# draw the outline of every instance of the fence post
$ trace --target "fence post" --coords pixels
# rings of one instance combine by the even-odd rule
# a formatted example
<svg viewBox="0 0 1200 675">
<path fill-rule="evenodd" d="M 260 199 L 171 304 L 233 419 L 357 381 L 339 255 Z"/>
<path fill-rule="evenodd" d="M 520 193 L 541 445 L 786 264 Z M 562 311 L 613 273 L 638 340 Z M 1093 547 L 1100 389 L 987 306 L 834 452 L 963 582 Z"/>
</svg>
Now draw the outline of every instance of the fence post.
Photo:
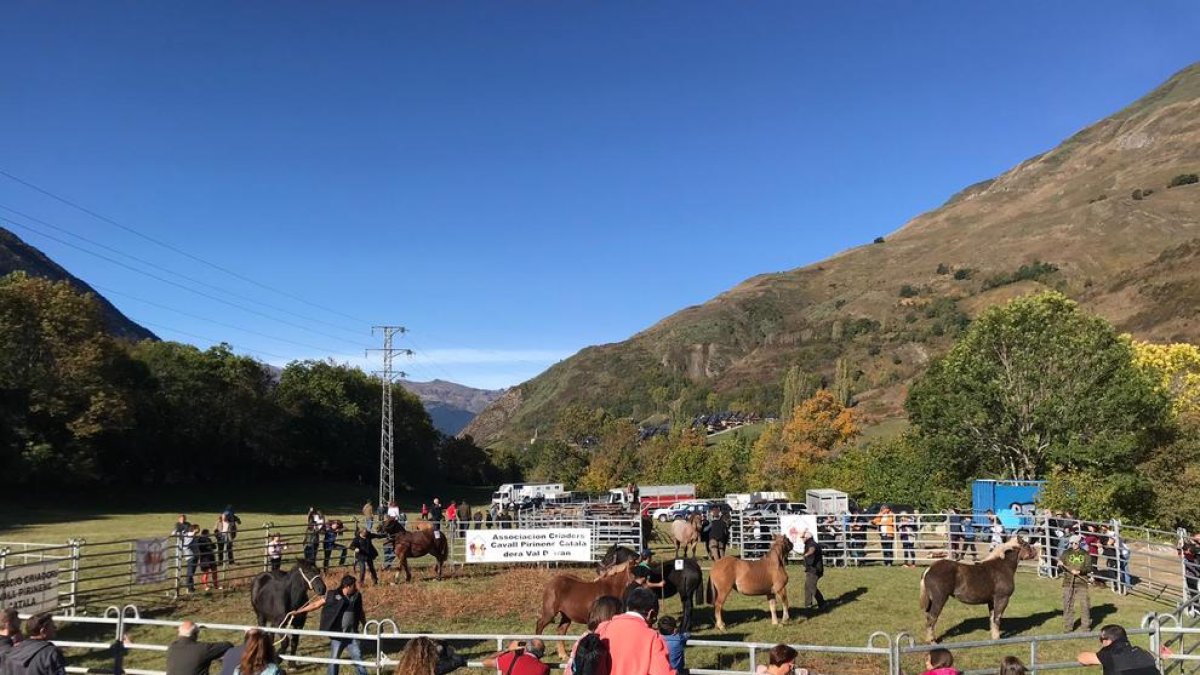
<svg viewBox="0 0 1200 675">
<path fill-rule="evenodd" d="M 747 672 L 755 672 L 757 667 L 757 647 L 753 644 L 748 645 L 749 655 L 749 664 Z"/>
<path fill-rule="evenodd" d="M 129 580 L 127 590 L 127 594 L 132 595 L 132 590 L 135 582 L 137 565 L 136 554 L 136 542 L 133 540 L 129 540 Z"/>
<path fill-rule="evenodd" d="M 1181 553 L 1178 557 L 1179 561 L 1181 578 L 1181 592 L 1182 602 L 1186 603 L 1191 599 L 1189 596 L 1188 575 L 1186 559 Z M 1178 528 L 1176 532 L 1177 536 L 1177 547 L 1181 548 L 1183 544 L 1187 539 L 1188 535 L 1186 530 L 1182 528 Z"/>
<path fill-rule="evenodd" d="M 82 545 L 85 541 L 81 539 L 72 539 L 67 542 L 71 546 L 70 559 L 70 585 L 69 606 L 73 613 L 77 611 L 78 593 L 80 573 L 80 562 Z"/>
<path fill-rule="evenodd" d="M 10 549 L 6 547 L 4 548 L 0 548 L 0 570 L 5 569 L 7 565 L 6 561 Z"/>
<path fill-rule="evenodd" d="M 1029 671 L 1036 673 L 1037 669 L 1038 646 L 1039 642 L 1034 638 L 1030 643 L 1030 654 Z"/>
<path fill-rule="evenodd" d="M 1122 553 L 1123 547 L 1123 540 L 1121 532 L 1121 520 L 1114 518 L 1111 522 L 1113 530 L 1114 548 L 1114 552 L 1116 559 L 1116 579 L 1114 585 L 1114 590 L 1120 594 L 1125 595 L 1128 591 L 1125 582 L 1125 574 L 1128 564 Z"/>
<path fill-rule="evenodd" d="M 270 523 L 264 523 L 262 527 L 264 534 L 263 563 L 263 571 L 270 571 L 270 560 L 269 553 L 271 542 L 271 538 Z"/>
</svg>

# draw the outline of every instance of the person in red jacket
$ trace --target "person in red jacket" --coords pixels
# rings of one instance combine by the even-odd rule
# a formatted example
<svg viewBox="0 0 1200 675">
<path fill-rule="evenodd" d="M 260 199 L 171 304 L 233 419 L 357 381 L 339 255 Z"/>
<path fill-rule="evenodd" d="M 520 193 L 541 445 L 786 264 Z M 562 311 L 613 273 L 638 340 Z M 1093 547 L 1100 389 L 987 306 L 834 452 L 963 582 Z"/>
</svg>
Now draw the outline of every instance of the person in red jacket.
<svg viewBox="0 0 1200 675">
<path fill-rule="evenodd" d="M 599 625 L 595 633 L 603 640 L 607 640 L 611 667 L 610 675 L 676 675 L 669 662 L 668 650 L 659 631 L 651 627 L 657 617 L 658 601 L 654 593 L 644 588 L 635 588 L 630 591 L 626 598 L 626 611 Z"/>
</svg>

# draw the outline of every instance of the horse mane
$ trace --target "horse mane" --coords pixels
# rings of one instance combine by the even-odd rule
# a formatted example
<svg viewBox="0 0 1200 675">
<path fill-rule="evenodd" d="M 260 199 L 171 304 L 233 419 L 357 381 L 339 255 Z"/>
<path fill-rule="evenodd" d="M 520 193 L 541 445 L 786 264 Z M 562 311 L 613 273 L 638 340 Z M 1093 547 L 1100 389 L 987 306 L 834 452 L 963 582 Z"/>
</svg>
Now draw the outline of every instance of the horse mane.
<svg viewBox="0 0 1200 675">
<path fill-rule="evenodd" d="M 611 566 L 597 576 L 597 579 L 604 579 L 624 572 L 630 569 L 630 567 L 634 564 L 631 560 Z"/>
<path fill-rule="evenodd" d="M 984 562 L 997 559 L 1002 559 L 1009 550 L 1018 551 L 1022 548 L 1022 543 L 1019 537 L 1014 536 L 1007 541 L 996 547 L 985 556 L 980 562 Z"/>
<path fill-rule="evenodd" d="M 790 540 L 785 536 L 781 535 L 777 535 L 768 550 L 768 555 L 774 554 L 780 559 L 781 563 L 786 564 L 786 553 L 783 549 L 791 544 Z"/>
</svg>

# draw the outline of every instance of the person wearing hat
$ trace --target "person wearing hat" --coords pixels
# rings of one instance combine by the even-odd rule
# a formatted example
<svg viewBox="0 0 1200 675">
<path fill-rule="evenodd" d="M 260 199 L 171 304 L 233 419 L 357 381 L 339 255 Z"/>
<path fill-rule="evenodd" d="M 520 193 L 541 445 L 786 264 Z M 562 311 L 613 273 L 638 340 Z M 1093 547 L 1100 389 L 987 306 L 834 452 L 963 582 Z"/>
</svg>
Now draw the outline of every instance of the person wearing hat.
<svg viewBox="0 0 1200 675">
<path fill-rule="evenodd" d="M 1074 613 L 1077 606 L 1080 612 L 1081 627 L 1084 632 L 1090 632 L 1090 619 L 1089 576 L 1093 568 L 1090 554 L 1082 548 L 1083 542 L 1081 535 L 1076 534 L 1069 537 L 1067 549 L 1060 558 L 1059 565 L 1063 571 L 1063 616 L 1065 632 L 1072 632 L 1075 626 Z"/>
<path fill-rule="evenodd" d="M 656 589 L 662 589 L 665 585 L 665 580 L 651 581 L 652 569 L 646 562 L 640 562 L 631 570 L 633 578 L 632 582 L 627 587 L 622 598 L 623 603 L 627 599 L 632 591 L 637 588 Z"/>
<path fill-rule="evenodd" d="M 356 634 L 361 631 L 366 621 L 362 598 L 358 588 L 356 578 L 351 575 L 344 575 L 337 589 L 329 589 L 325 595 L 314 599 L 289 614 L 303 614 L 317 609 L 321 609 L 319 630 L 347 634 Z M 351 660 L 359 661 L 363 659 L 359 640 L 347 636 L 331 638 L 331 659 L 338 659 L 344 651 Z M 335 662 L 327 666 L 327 675 L 337 675 L 339 668 Z M 360 665 L 354 665 L 357 675 L 368 675 L 366 668 Z"/>
</svg>

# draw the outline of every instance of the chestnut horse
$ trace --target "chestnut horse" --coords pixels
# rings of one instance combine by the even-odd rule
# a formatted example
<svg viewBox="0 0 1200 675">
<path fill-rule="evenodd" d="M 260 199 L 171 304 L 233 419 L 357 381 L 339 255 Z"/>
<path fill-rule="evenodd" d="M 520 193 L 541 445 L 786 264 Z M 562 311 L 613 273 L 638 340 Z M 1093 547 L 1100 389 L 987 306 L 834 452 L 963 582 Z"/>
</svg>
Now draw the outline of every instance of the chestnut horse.
<svg viewBox="0 0 1200 675">
<path fill-rule="evenodd" d="M 696 554 L 696 548 L 701 539 L 702 515 L 694 513 L 685 520 L 677 519 L 671 522 L 671 532 L 675 545 L 675 557 L 679 558 L 681 546 L 685 556 L 695 558 Z M 692 553 L 688 556 L 688 547 Z"/>
<path fill-rule="evenodd" d="M 556 575 L 548 582 L 543 591 L 541 612 L 535 626 L 534 634 L 540 634 L 557 616 L 561 615 L 557 632 L 564 636 L 573 622 L 587 624 L 591 606 L 596 599 L 603 596 L 622 598 L 626 589 L 632 581 L 632 562 L 626 562 L 611 567 L 596 579 L 588 581 L 569 574 Z M 565 656 L 564 644 L 558 641 L 559 656 Z"/>
<path fill-rule="evenodd" d="M 925 614 L 927 625 L 926 640 L 934 643 L 934 627 L 948 598 L 953 597 L 965 604 L 988 604 L 992 640 L 1000 638 L 1000 621 L 1015 588 L 1015 572 L 1020 561 L 1039 558 L 1038 546 L 1032 546 L 1021 537 L 1014 537 L 995 549 L 982 561 L 971 564 L 945 559 L 934 562 L 923 574 L 920 585 L 920 607 Z"/>
<path fill-rule="evenodd" d="M 412 582 L 412 576 L 408 563 L 409 557 L 420 557 L 426 555 L 432 555 L 435 560 L 435 568 L 437 579 L 442 580 L 443 566 L 449 554 L 449 545 L 445 534 L 439 531 L 422 529 L 417 531 L 402 531 L 390 535 L 396 561 L 395 581 L 398 582 L 401 570 L 406 575 L 406 581 Z"/>
<path fill-rule="evenodd" d="M 787 595 L 788 574 L 786 568 L 788 554 L 792 551 L 793 545 L 787 537 L 778 535 L 763 558 L 751 562 L 730 556 L 717 561 L 710 571 L 710 583 L 715 593 L 715 616 L 717 628 L 722 631 L 726 630 L 722 610 L 725 602 L 734 588 L 744 595 L 767 595 L 769 604 L 772 624 L 778 624 L 776 613 L 776 596 L 782 601 L 783 622 L 790 619 Z"/>
</svg>

